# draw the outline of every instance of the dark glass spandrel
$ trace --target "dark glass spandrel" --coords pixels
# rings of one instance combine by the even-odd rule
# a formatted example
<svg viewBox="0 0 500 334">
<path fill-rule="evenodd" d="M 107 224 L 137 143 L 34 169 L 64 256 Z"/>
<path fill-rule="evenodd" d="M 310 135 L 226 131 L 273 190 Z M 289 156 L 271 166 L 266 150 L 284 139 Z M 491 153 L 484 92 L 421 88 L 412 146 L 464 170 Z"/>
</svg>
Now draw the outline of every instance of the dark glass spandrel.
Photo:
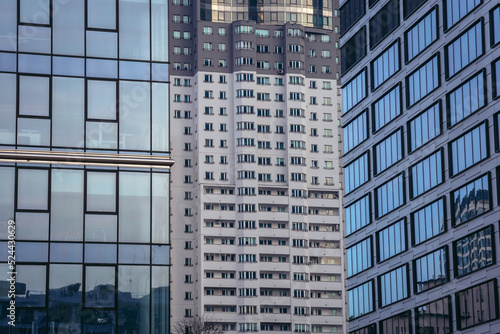
<svg viewBox="0 0 500 334">
<path fill-rule="evenodd" d="M 76 264 L 54 264 L 49 266 L 49 302 L 48 306 L 49 324 L 51 330 L 55 330 L 56 333 L 81 333 L 81 314 L 83 302 L 82 297 L 82 286 L 83 272 L 82 265 Z"/>
<path fill-rule="evenodd" d="M 87 5 L 87 28 L 103 29 L 112 30 L 116 30 L 116 18 L 117 0 L 88 0 Z"/>
<path fill-rule="evenodd" d="M 137 331 L 139 333 L 148 333 L 150 329 L 150 285 L 151 279 L 149 266 L 119 266 L 118 271 L 118 318 L 125 318 L 125 321 L 118 323 L 118 332 L 121 333 Z"/>
<path fill-rule="evenodd" d="M 152 266 L 151 289 L 151 330 L 152 334 L 162 334 L 168 332 L 170 320 L 170 313 L 169 302 L 170 298 L 169 273 L 169 267 Z"/>
<path fill-rule="evenodd" d="M 15 144 L 16 136 L 16 105 L 17 79 L 15 74 L 4 73 L 0 73 L 0 144 L 6 144 L 10 145 Z"/>
<path fill-rule="evenodd" d="M 440 333 L 447 334 L 452 332 L 452 327 L 451 300 L 449 296 L 415 308 L 415 324 L 416 334 L 424 334 L 429 333 L 429 329 L 433 333 Z"/>
<path fill-rule="evenodd" d="M 46 265 L 17 265 L 16 267 L 17 274 L 16 279 L 16 307 L 46 307 Z"/>
<path fill-rule="evenodd" d="M 115 307 L 116 272 L 116 268 L 113 266 L 108 267 L 104 266 L 86 266 L 85 271 L 85 307 L 106 308 L 110 308 Z"/>
<path fill-rule="evenodd" d="M 370 49 L 372 49 L 386 37 L 393 30 L 399 25 L 400 17 L 399 13 L 400 5 L 400 0 L 391 0 L 371 18 L 369 22 L 369 29 Z"/>
</svg>

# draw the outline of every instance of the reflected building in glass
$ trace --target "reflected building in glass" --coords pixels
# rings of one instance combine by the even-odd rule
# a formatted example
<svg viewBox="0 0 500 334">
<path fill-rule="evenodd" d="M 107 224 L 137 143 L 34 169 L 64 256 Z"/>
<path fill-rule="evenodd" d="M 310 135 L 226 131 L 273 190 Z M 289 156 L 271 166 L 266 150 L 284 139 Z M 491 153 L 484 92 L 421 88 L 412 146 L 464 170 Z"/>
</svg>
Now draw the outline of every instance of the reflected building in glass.
<svg viewBox="0 0 500 334">
<path fill-rule="evenodd" d="M 338 2 L 329 0 L 312 1 L 276 0 L 267 1 L 239 0 L 202 1 L 174 0 L 170 8 L 171 92 L 172 155 L 176 163 L 172 171 L 176 176 L 172 181 L 172 264 L 175 269 L 172 275 L 172 323 L 188 322 L 199 315 L 219 324 L 225 333 L 248 332 L 276 333 L 307 332 L 344 332 L 343 259 L 341 244 L 341 207 L 339 165 L 339 125 L 336 118 L 340 109 L 338 27 Z"/>
<path fill-rule="evenodd" d="M 169 142 L 168 22 L 168 2 L 164 0 L 5 0 L 0 2 L 0 188 L 2 192 L 0 202 L 0 333 L 169 333 L 169 306 L 170 292 L 169 185 L 171 160 Z M 15 221 L 15 253 L 16 266 L 15 303 L 16 309 L 15 328 L 9 325 L 7 315 L 9 281 L 8 221 Z"/>
<path fill-rule="evenodd" d="M 499 256 L 500 178 L 499 84 L 500 72 L 500 5 L 494 1 L 368 0 L 341 0 L 340 7 L 343 143 L 344 193 L 349 333 L 468 333 L 499 332 L 499 287 L 500 267 L 497 262 Z"/>
</svg>

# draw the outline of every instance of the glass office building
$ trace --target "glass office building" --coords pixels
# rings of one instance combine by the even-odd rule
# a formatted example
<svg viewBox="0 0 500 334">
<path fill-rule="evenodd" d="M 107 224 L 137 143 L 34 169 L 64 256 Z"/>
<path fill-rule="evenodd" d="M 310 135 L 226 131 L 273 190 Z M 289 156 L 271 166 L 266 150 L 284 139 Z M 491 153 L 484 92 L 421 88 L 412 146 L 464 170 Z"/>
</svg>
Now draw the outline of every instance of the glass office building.
<svg viewBox="0 0 500 334">
<path fill-rule="evenodd" d="M 2 0 L 0 4 L 0 301 L 0 333 L 169 333 L 169 275 L 170 253 L 169 228 L 169 185 L 171 160 L 169 150 L 168 19 L 168 2 L 164 0 Z M 10 275 L 9 221 L 14 221 L 16 226 L 15 243 L 16 276 L 15 291 L 15 327 L 8 324 Z"/>
<path fill-rule="evenodd" d="M 353 0 L 340 1 L 342 70 L 346 248 L 347 252 L 347 288 L 349 331 L 353 333 L 496 333 L 500 324 L 498 295 L 500 267 L 496 261 L 499 255 L 500 179 L 498 78 L 500 73 L 500 7 L 497 1 Z"/>
</svg>

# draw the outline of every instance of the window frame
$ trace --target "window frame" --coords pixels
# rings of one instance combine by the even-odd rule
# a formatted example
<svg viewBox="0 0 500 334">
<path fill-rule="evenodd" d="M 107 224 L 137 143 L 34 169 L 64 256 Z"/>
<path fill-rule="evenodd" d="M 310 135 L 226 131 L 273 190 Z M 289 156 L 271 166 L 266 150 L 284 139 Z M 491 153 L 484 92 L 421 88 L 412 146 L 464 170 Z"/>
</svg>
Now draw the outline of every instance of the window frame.
<svg viewBox="0 0 500 334">
<path fill-rule="evenodd" d="M 405 77 L 405 91 L 406 105 L 406 109 L 409 109 L 416 105 L 423 100 L 429 96 L 433 92 L 441 86 L 441 61 L 440 63 L 441 57 L 439 50 L 433 54 L 420 66 Z M 437 65 L 438 77 L 437 75 L 438 80 L 437 84 L 432 90 L 428 91 L 425 95 L 421 95 L 419 99 L 410 104 L 409 80 L 409 78 L 413 76 L 425 66 L 434 60 L 434 58 L 437 58 Z"/>
<path fill-rule="evenodd" d="M 368 220 L 368 222 L 364 225 L 359 228 L 348 233 L 347 228 L 346 226 L 346 230 L 345 235 L 346 237 L 361 230 L 372 223 L 372 214 L 371 216 L 372 209 L 372 205 L 371 196 L 372 196 L 371 192 L 367 192 L 369 193 L 365 195 L 351 203 L 347 206 L 346 205 L 345 210 L 349 209 L 355 205 L 355 204 L 359 203 L 360 207 L 363 204 L 365 204 L 361 202 L 368 201 L 368 212 L 366 212 Z M 345 214 L 346 216 L 346 223 L 347 221 L 347 214 Z"/>
<path fill-rule="evenodd" d="M 441 184 L 445 182 L 445 167 L 444 162 L 445 158 L 444 149 L 445 148 L 441 147 L 419 160 L 415 163 L 409 166 L 408 170 L 409 186 L 409 192 L 410 200 L 413 200 L 423 195 L 429 191 L 437 187 Z M 419 194 L 415 195 L 413 187 L 413 167 L 414 167 L 426 160 L 432 156 L 438 153 L 439 151 L 441 155 L 441 163 L 440 170 L 436 171 L 441 173 L 441 182 L 438 183 L 432 186 L 428 189 Z M 425 176 L 425 172 L 423 171 L 423 172 Z"/>
<path fill-rule="evenodd" d="M 443 22 L 443 30 L 445 33 L 452 28 L 456 26 L 457 26 L 457 24 L 463 20 L 478 7 L 482 5 L 483 1 L 484 0 L 479 0 L 479 2 L 472 10 L 467 13 L 457 21 L 455 22 L 450 26 L 448 25 L 447 8 L 447 1 L 449 0 L 443 0 L 442 8 Z"/>
<path fill-rule="evenodd" d="M 375 219 L 377 220 L 393 212 L 407 203 L 406 194 L 406 190 L 405 173 L 403 170 L 402 172 L 391 178 L 379 186 L 374 189 L 374 199 L 375 203 L 374 207 L 375 215 Z M 390 182 L 391 182 L 400 177 L 402 178 L 402 186 L 401 193 L 403 197 L 402 199 L 402 203 L 396 207 L 395 206 L 392 210 L 385 212 L 387 213 L 380 214 L 378 211 L 378 204 L 379 200 L 377 192 L 379 188 L 383 187 L 384 186 Z"/>
<path fill-rule="evenodd" d="M 414 308 L 415 324 L 415 332 L 420 333 L 419 329 L 421 329 L 419 325 L 419 314 L 421 314 L 417 311 L 419 308 L 427 306 L 427 309 L 429 309 L 429 305 L 432 304 L 442 301 L 442 302 L 447 304 L 448 308 L 447 310 L 448 312 L 448 325 L 451 334 L 451 332 L 453 328 L 453 317 L 451 296 L 448 295 L 436 300 L 434 300 L 418 306 Z"/>
<path fill-rule="evenodd" d="M 407 64 L 416 58 L 426 50 L 433 44 L 440 39 L 439 32 L 440 23 L 439 18 L 439 12 L 438 5 L 435 5 L 428 11 L 423 15 L 423 17 L 407 29 L 404 33 L 404 50 L 405 64 Z M 429 15 L 434 11 L 436 11 L 436 39 L 434 40 L 421 50 L 412 57 L 414 58 L 408 59 L 408 33 L 417 26 Z"/>
<path fill-rule="evenodd" d="M 438 137 L 443 134 L 443 123 L 442 104 L 442 100 L 440 99 L 436 102 L 435 102 L 429 106 L 412 118 L 407 122 L 407 149 L 408 155 L 424 147 L 434 139 Z M 429 139 L 424 143 L 412 150 L 411 146 L 412 142 L 412 138 L 411 123 L 412 122 L 427 112 L 432 108 L 436 106 L 438 104 L 439 122 L 439 134 Z"/>
<path fill-rule="evenodd" d="M 358 80 L 362 80 L 361 77 L 364 71 L 365 82 L 365 86 L 361 85 L 364 90 L 364 95 L 365 96 L 360 99 L 348 109 L 344 108 L 344 103 L 342 103 L 342 114 L 344 115 L 355 108 L 357 106 L 365 99 L 368 97 L 368 72 L 367 67 L 363 67 L 360 71 L 355 74 L 348 82 L 341 87 L 341 90 L 345 89 L 348 85 L 352 84 L 359 76 L 361 78 Z M 346 104 L 346 108 L 347 106 L 347 98 L 345 98 Z M 341 95 L 344 97 L 345 95 L 346 94 Z"/>
<path fill-rule="evenodd" d="M 490 36 L 490 47 L 492 48 L 495 46 L 500 43 L 500 35 L 499 37 L 498 35 L 499 39 L 495 44 L 494 39 L 494 34 L 495 28 L 493 22 L 494 24 L 494 11 L 498 9 L 500 13 L 500 4 L 498 4 L 492 8 L 489 12 L 489 16 Z M 498 24 L 500 25 L 500 18 Z"/>
<path fill-rule="evenodd" d="M 455 293 L 455 308 L 456 314 L 455 312 L 457 327 L 458 331 L 459 330 L 470 328 L 490 322 L 499 318 L 499 298 L 497 278 L 494 278 L 489 280 L 475 285 L 466 289 L 459 291 Z M 460 308 L 460 299 L 459 297 L 461 293 L 465 293 L 467 291 L 473 291 L 473 289 L 478 287 L 482 285 L 486 285 L 491 282 L 493 282 L 493 294 L 492 298 L 494 303 L 493 304 L 496 308 L 495 317 L 487 321 L 482 322 L 478 323 L 474 323 L 471 325 L 466 327 L 462 327 L 461 323 Z"/>
<path fill-rule="evenodd" d="M 407 251 L 408 249 L 408 236 L 407 217 L 403 217 L 403 218 L 396 221 L 388 225 L 384 228 L 376 232 L 376 259 L 378 264 L 384 263 L 386 261 L 394 257 Z M 382 260 L 379 258 L 381 258 L 380 253 L 380 245 L 381 247 L 380 236 L 381 232 L 386 230 L 395 225 L 400 223 L 402 224 L 404 231 L 405 245 L 404 249 L 399 252 L 392 255 Z"/>
<path fill-rule="evenodd" d="M 372 133 L 374 134 L 378 132 L 396 119 L 402 115 L 404 110 L 403 101 L 403 90 L 401 82 L 398 82 L 396 85 L 392 86 L 387 90 L 377 99 L 370 105 L 371 112 L 372 126 Z M 385 123 L 385 124 L 378 128 L 376 128 L 376 124 L 375 109 L 376 104 L 386 97 L 393 91 L 397 90 L 399 87 L 399 108 L 400 108 L 399 112 L 396 116 Z"/>
<path fill-rule="evenodd" d="M 401 25 L 400 9 L 401 7 L 399 0 L 389 0 L 386 4 L 375 13 L 370 19 L 367 25 L 369 27 L 368 40 L 370 50 L 373 50 L 389 36 L 395 30 Z M 389 6 L 394 5 L 398 8 L 393 12 L 397 12 L 397 22 L 395 26 L 390 29 L 376 41 L 372 44 L 372 37 L 371 33 L 373 28 L 372 23 L 378 20 L 377 16 L 387 16 L 383 15 L 383 11 L 392 12 L 388 10 Z M 388 22 L 387 18 L 385 21 Z"/>
<path fill-rule="evenodd" d="M 482 270 L 496 264 L 496 255 L 495 232 L 494 225 L 490 224 L 464 236 L 461 238 L 453 241 L 452 245 L 453 249 L 453 256 L 455 260 L 453 263 L 453 270 L 455 278 L 460 278 L 465 277 L 474 273 Z M 458 257 L 457 246 L 458 242 L 462 242 L 464 240 L 476 236 L 477 238 L 477 234 L 481 232 L 485 233 L 487 229 L 490 229 L 491 243 L 492 253 L 491 259 L 491 263 L 485 265 L 476 269 L 472 269 L 468 272 L 463 273 L 459 274 L 458 269 Z M 478 253 L 481 247 L 477 247 L 476 255 L 478 259 L 479 257 Z M 471 246 L 470 249 L 469 254 L 474 253 Z M 471 255 L 468 259 L 474 260 Z"/>
<path fill-rule="evenodd" d="M 447 205 L 446 196 L 442 196 L 430 203 L 420 207 L 416 210 L 412 211 L 410 214 L 410 226 L 412 231 L 411 236 L 411 243 L 412 247 L 414 247 L 421 244 L 433 239 L 438 236 L 448 231 L 447 218 Z M 415 213 L 419 212 L 427 208 L 432 206 L 434 204 L 440 202 L 438 201 L 442 201 L 443 207 L 443 230 L 427 239 L 422 240 L 417 243 L 415 236 Z"/>
</svg>

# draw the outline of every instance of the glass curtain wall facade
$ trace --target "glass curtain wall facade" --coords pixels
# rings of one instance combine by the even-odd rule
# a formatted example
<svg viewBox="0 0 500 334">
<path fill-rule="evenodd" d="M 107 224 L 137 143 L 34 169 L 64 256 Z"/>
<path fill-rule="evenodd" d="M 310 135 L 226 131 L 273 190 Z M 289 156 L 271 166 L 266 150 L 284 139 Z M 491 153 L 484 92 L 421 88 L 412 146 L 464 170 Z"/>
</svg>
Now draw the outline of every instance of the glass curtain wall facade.
<svg viewBox="0 0 500 334">
<path fill-rule="evenodd" d="M 169 142 L 168 21 L 168 2 L 164 0 L 5 0 L 0 3 L 0 190 L 0 272 L 1 296 L 0 333 L 168 333 L 170 288 L 169 185 L 171 164 Z M 8 324 L 8 293 L 12 245 L 8 226 L 16 226 L 15 243 L 16 282 L 15 287 L 15 327 Z"/>
<path fill-rule="evenodd" d="M 408 0 L 345 0 L 340 3 L 341 54 L 343 107 L 342 112 L 344 151 L 343 159 L 345 182 L 345 222 L 347 257 L 348 330 L 352 333 L 445 333 L 458 332 L 477 333 L 498 331 L 499 319 L 498 279 L 500 275 L 499 256 L 500 179 L 498 74 L 499 70 L 500 5 L 496 1 Z"/>
</svg>

